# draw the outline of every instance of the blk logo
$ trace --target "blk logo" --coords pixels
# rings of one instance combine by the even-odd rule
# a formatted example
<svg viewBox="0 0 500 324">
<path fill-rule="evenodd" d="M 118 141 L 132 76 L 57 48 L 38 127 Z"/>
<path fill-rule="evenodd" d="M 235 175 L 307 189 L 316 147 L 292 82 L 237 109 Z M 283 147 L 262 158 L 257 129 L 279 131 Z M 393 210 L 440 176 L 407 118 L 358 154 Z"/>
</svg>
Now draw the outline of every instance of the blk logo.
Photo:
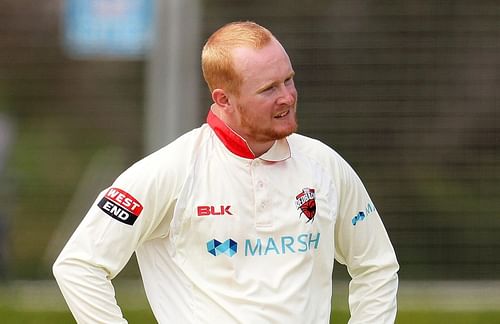
<svg viewBox="0 0 500 324">
<path fill-rule="evenodd" d="M 237 253 L 237 242 L 231 239 L 227 239 L 226 241 L 222 242 L 219 241 L 215 239 L 214 239 L 207 242 L 207 249 L 209 253 L 215 256 L 222 254 L 225 254 L 231 257 L 235 254 Z"/>
<path fill-rule="evenodd" d="M 198 206 L 197 209 L 197 215 L 200 216 L 208 216 L 212 215 L 216 216 L 227 215 L 233 215 L 230 209 L 231 207 L 230 205 L 226 206 L 223 205 L 219 206 Z"/>
</svg>

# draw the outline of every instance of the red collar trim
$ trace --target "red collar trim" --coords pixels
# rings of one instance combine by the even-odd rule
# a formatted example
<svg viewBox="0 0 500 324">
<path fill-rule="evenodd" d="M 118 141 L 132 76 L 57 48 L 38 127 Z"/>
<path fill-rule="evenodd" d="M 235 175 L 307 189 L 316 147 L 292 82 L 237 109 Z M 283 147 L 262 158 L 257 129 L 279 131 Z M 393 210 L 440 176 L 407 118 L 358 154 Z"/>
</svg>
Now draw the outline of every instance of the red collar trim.
<svg viewBox="0 0 500 324">
<path fill-rule="evenodd" d="M 208 125 L 212 128 L 217 136 L 230 151 L 236 155 L 245 158 L 250 159 L 254 159 L 256 158 L 254 154 L 248 146 L 247 142 L 230 128 L 210 110 L 207 117 L 207 121 Z"/>
</svg>

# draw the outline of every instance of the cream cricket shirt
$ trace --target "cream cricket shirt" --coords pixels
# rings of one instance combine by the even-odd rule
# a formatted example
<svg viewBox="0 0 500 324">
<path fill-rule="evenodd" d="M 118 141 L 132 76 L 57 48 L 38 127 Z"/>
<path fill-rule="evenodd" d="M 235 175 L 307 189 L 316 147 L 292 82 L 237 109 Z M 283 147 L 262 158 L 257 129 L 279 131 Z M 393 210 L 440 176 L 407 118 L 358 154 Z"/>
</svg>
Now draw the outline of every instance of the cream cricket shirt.
<svg viewBox="0 0 500 324">
<path fill-rule="evenodd" d="M 346 265 L 352 277 L 350 292 L 351 323 L 392 323 L 395 319 L 398 262 L 378 213 L 358 177 L 345 161 L 331 149 L 318 141 L 296 134 L 276 142 L 270 150 L 256 159 L 242 138 L 233 132 L 210 112 L 206 124 L 182 136 L 169 145 L 138 162 L 127 170 L 108 188 L 101 193 L 61 253 L 54 266 L 54 275 L 73 314 L 79 323 L 124 323 L 110 280 L 120 272 L 135 251 L 149 302 L 159 323 L 315 323 L 328 323 L 330 318 L 334 258 Z"/>
</svg>

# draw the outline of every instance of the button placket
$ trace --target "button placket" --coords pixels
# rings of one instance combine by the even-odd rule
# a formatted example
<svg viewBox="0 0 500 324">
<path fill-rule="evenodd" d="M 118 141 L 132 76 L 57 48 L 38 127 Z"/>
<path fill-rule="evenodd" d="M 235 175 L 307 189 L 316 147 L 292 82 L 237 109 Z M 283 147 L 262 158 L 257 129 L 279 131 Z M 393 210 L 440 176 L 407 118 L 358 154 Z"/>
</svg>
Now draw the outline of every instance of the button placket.
<svg viewBox="0 0 500 324">
<path fill-rule="evenodd" d="M 270 218 L 271 213 L 269 209 L 269 193 L 267 181 L 268 181 L 263 171 L 261 163 L 256 162 L 252 165 L 253 173 L 254 188 L 255 202 L 255 224 L 257 228 L 265 229 L 271 227 L 273 224 L 271 217 Z"/>
</svg>

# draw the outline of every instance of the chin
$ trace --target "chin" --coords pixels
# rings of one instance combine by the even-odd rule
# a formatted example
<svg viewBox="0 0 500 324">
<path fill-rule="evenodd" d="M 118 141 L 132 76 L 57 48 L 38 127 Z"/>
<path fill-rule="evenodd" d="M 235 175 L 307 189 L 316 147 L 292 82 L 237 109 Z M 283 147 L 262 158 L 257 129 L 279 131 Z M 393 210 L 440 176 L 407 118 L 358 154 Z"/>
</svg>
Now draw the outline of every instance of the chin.
<svg viewBox="0 0 500 324">
<path fill-rule="evenodd" d="M 275 132 L 275 139 L 281 139 L 285 138 L 290 135 L 296 132 L 298 128 L 298 125 L 296 124 L 293 125 L 285 129 L 280 130 Z"/>
</svg>

